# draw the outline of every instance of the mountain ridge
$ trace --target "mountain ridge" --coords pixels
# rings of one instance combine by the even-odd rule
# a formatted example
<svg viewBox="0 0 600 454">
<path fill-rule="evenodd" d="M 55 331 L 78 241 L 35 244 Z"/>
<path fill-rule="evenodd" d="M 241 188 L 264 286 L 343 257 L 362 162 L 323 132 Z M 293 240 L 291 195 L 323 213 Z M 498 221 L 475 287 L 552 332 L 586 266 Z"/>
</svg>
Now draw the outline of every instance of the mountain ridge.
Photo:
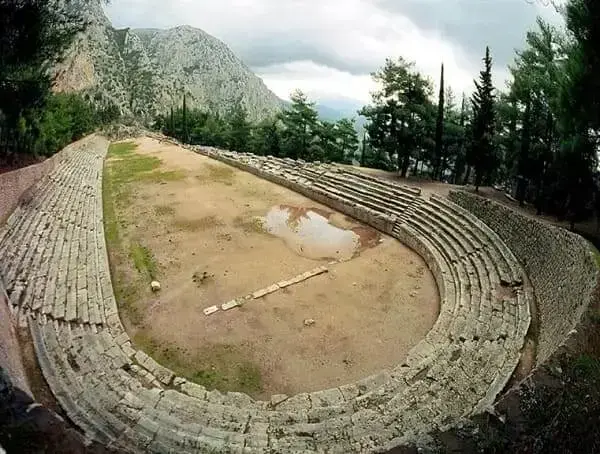
<svg viewBox="0 0 600 454">
<path fill-rule="evenodd" d="M 233 52 L 225 43 L 202 30 L 188 25 L 183 25 L 167 29 L 145 28 L 114 28 L 98 2 L 82 12 L 89 25 L 86 30 L 78 36 L 62 62 L 55 70 L 55 91 L 78 92 L 96 104 L 116 106 L 124 116 L 134 117 L 148 124 L 158 114 L 163 114 L 173 107 L 180 106 L 185 93 L 189 107 L 195 107 L 215 113 L 224 114 L 239 103 L 247 110 L 249 119 L 256 121 L 273 115 L 282 109 L 283 103 Z"/>
</svg>

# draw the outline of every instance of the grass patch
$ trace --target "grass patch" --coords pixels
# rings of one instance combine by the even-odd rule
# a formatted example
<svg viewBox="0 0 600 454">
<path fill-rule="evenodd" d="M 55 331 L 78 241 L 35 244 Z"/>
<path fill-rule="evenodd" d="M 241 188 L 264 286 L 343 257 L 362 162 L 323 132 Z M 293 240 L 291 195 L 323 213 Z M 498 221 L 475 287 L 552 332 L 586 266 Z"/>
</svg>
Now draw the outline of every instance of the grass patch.
<svg viewBox="0 0 600 454">
<path fill-rule="evenodd" d="M 197 231 L 202 231 L 217 227 L 225 225 L 221 219 L 216 216 L 212 215 L 213 216 L 208 216 L 197 219 L 189 219 L 179 218 L 174 221 L 174 226 L 181 230 L 196 232 Z"/>
<path fill-rule="evenodd" d="M 264 228 L 264 221 L 259 217 L 253 217 L 249 218 L 242 216 L 238 216 L 234 218 L 233 223 L 234 227 L 242 230 L 246 233 L 267 233 Z"/>
<path fill-rule="evenodd" d="M 146 183 L 162 184 L 164 183 L 183 180 L 185 177 L 185 173 L 179 170 L 163 171 L 158 171 L 154 171 L 149 173 L 145 173 L 139 176 L 137 181 L 140 181 Z"/>
<path fill-rule="evenodd" d="M 142 315 L 136 304 L 139 298 L 142 283 L 131 279 L 124 273 L 118 271 L 128 259 L 123 253 L 122 243 L 124 239 L 123 231 L 128 226 L 124 219 L 117 219 L 117 204 L 123 201 L 118 198 L 123 192 L 115 178 L 115 173 L 119 171 L 117 162 L 111 163 L 105 160 L 104 167 L 102 189 L 103 214 L 104 228 L 114 293 L 122 314 L 135 324 L 141 323 Z M 110 145 L 109 156 L 122 157 L 132 154 L 137 145 L 129 142 Z"/>
<path fill-rule="evenodd" d="M 120 143 L 114 143 L 110 145 L 108 152 L 108 157 L 123 157 L 127 156 L 132 155 L 137 146 L 134 142 L 122 142 Z"/>
<path fill-rule="evenodd" d="M 113 185 L 113 193 L 120 204 L 125 205 L 129 204 L 129 197 L 131 193 L 131 183 L 137 182 L 151 184 L 158 184 L 181 180 L 185 178 L 185 172 L 178 170 L 163 171 L 159 170 L 162 163 L 160 159 L 154 156 L 144 156 L 135 153 L 136 144 L 129 142 L 111 144 L 108 153 L 108 158 L 113 160 L 108 162 L 108 168 L 111 174 L 110 179 Z"/>
<path fill-rule="evenodd" d="M 205 166 L 206 172 L 200 175 L 196 175 L 196 179 L 203 183 L 216 182 L 224 184 L 229 186 L 233 185 L 235 178 L 235 173 L 234 169 L 224 165 L 212 164 L 206 164 Z"/>
<path fill-rule="evenodd" d="M 156 279 L 158 268 L 155 258 L 151 251 L 146 247 L 136 242 L 131 244 L 130 249 L 130 256 L 138 272 L 146 277 L 150 280 Z"/>
<path fill-rule="evenodd" d="M 168 205 L 158 205 L 154 206 L 154 208 L 155 213 L 159 216 L 171 216 L 175 214 L 175 210 L 172 206 Z"/>
<path fill-rule="evenodd" d="M 223 392 L 234 391 L 255 395 L 263 390 L 260 367 L 247 359 L 247 354 L 236 346 L 224 344 L 209 345 L 194 353 L 187 352 L 184 348 L 158 341 L 150 336 L 146 330 L 140 330 L 134 335 L 133 340 L 136 346 L 143 350 L 161 364 L 170 369 L 178 375 L 203 386 L 210 390 L 216 389 Z"/>
</svg>

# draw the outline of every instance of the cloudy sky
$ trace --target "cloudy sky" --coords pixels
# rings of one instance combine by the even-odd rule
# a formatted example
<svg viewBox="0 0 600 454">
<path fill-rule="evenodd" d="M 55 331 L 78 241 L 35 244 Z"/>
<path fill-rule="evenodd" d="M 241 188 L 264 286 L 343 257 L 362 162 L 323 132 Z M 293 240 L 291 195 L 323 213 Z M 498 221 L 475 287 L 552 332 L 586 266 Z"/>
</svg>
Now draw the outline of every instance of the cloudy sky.
<svg viewBox="0 0 600 454">
<path fill-rule="evenodd" d="M 300 88 L 313 99 L 336 107 L 367 102 L 374 87 L 369 74 L 381 67 L 387 57 L 403 57 L 414 62 L 422 72 L 437 80 L 441 61 L 445 64 L 447 80 L 456 92 L 471 92 L 473 79 L 478 73 L 486 45 L 490 46 L 494 60 L 496 86 L 503 87 L 507 76 L 507 65 L 512 61 L 515 48 L 521 47 L 527 30 L 533 26 L 538 15 L 554 22 L 560 21 L 552 8 L 541 5 L 538 0 L 171 0 L 112 0 L 106 11 L 115 27 L 165 28 L 185 24 L 200 28 L 227 43 L 265 82 L 279 97 L 286 98 L 293 89 Z"/>
</svg>

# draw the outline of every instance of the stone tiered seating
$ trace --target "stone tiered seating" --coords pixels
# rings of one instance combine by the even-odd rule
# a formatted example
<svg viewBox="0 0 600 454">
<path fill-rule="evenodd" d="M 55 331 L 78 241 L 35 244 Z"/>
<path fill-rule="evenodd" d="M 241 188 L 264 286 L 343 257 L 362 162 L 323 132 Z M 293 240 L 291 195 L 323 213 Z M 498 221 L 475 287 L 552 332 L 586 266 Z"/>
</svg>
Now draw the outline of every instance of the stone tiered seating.
<svg viewBox="0 0 600 454">
<path fill-rule="evenodd" d="M 442 198 L 422 199 L 415 190 L 348 170 L 211 150 L 205 153 L 250 167 L 259 175 L 304 178 L 299 184 L 352 204 L 360 204 L 380 213 L 397 216 L 392 234 L 422 255 L 435 275 L 441 299 L 440 315 L 431 331 L 410 353 L 403 364 L 362 380 L 332 389 L 293 396 L 275 396 L 269 401 L 258 401 L 239 393 L 220 393 L 183 380 L 134 347 L 120 323 L 110 281 L 102 221 L 101 181 L 102 163 L 108 144 L 102 138 L 94 137 L 63 152 L 63 160 L 49 178 L 39 184 L 30 202 L 19 207 L 0 234 L 1 274 L 7 278 L 12 307 L 29 324 L 41 370 L 65 413 L 86 435 L 123 452 L 182 453 L 214 452 L 322 452 L 341 453 L 378 451 L 420 440 L 425 432 L 453 425 L 458 419 L 490 406 L 516 367 L 530 321 L 529 306 L 532 295 L 520 266 L 496 235 L 475 218 Z"/>
</svg>

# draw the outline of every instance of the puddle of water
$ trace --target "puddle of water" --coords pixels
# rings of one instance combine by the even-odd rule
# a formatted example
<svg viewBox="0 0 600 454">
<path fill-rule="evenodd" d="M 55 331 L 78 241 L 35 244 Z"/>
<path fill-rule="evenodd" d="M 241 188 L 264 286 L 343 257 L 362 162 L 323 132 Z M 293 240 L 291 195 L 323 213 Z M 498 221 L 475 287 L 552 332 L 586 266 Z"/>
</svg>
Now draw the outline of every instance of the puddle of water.
<svg viewBox="0 0 600 454">
<path fill-rule="evenodd" d="M 330 220 L 332 213 L 316 208 L 308 208 L 285 205 L 278 205 L 271 208 L 263 220 L 263 227 L 267 232 L 283 239 L 289 247 L 299 255 L 313 259 L 322 259 L 349 260 L 366 248 L 373 247 L 379 243 L 380 234 L 376 230 L 361 226 L 350 229 L 344 229 L 331 224 Z"/>
</svg>

